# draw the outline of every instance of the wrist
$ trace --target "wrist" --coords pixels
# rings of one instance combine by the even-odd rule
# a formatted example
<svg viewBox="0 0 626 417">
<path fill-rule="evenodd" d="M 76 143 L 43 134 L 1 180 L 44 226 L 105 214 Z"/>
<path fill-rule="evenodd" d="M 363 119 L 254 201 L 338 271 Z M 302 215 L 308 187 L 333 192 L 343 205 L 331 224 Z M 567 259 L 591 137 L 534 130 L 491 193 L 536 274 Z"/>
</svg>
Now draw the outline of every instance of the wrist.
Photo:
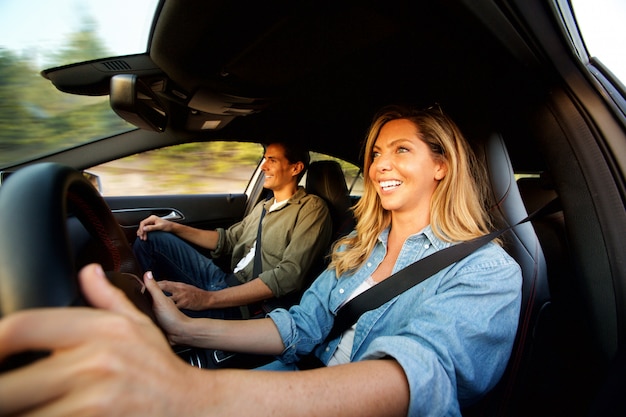
<svg viewBox="0 0 626 417">
<path fill-rule="evenodd" d="M 217 334 L 219 334 L 220 324 L 221 320 L 217 320 L 206 318 L 190 318 L 182 324 L 180 329 L 175 338 L 171 338 L 170 341 L 174 345 L 181 345 L 192 346 L 198 348 L 214 348 L 216 340 L 220 340 Z"/>
<path fill-rule="evenodd" d="M 211 290 L 203 290 L 202 303 L 203 309 L 211 309 L 220 308 L 224 307 L 220 304 L 220 296 L 223 290 L 209 291 Z"/>
<path fill-rule="evenodd" d="M 181 226 L 183 226 L 179 223 L 168 221 L 166 230 L 165 231 L 175 234 L 178 234 Z"/>
<path fill-rule="evenodd" d="M 176 331 L 167 331 L 167 337 L 168 341 L 173 345 L 187 345 L 191 344 L 191 340 L 193 335 L 193 329 L 189 328 L 193 326 L 193 320 L 189 317 L 183 314 L 184 318 L 180 320 L 176 327 Z"/>
</svg>

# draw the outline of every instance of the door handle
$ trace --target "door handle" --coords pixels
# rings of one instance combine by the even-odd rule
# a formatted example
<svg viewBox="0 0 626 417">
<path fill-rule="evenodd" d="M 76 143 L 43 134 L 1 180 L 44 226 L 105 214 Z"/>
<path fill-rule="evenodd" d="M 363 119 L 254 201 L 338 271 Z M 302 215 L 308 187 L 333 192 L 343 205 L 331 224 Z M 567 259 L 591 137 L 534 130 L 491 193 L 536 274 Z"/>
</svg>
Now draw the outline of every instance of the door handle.
<svg viewBox="0 0 626 417">
<path fill-rule="evenodd" d="M 162 218 L 160 219 L 172 221 L 173 220 L 182 220 L 184 217 L 178 212 L 174 210 L 173 210 L 168 214 L 160 217 Z"/>
</svg>

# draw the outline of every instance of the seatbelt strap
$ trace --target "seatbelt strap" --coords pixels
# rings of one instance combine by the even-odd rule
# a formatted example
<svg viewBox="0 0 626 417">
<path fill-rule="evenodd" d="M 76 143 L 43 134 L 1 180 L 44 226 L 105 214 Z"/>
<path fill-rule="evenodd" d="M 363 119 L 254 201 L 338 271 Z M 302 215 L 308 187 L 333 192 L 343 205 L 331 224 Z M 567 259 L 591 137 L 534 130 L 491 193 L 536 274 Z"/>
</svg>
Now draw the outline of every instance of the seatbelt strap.
<svg viewBox="0 0 626 417">
<path fill-rule="evenodd" d="M 253 278 L 258 278 L 258 277 L 262 271 L 261 248 L 262 226 L 262 222 L 266 213 L 265 204 L 264 202 L 258 226 L 256 241 L 256 245 L 254 258 L 253 271 Z"/>
<path fill-rule="evenodd" d="M 272 196 L 273 198 L 273 193 L 270 194 L 264 201 L 262 206 L 262 210 L 259 221 L 258 225 L 256 241 L 255 246 L 255 252 L 253 262 L 253 278 L 257 278 L 262 271 L 261 252 L 261 245 L 262 223 L 264 217 L 266 213 L 265 204 Z M 226 282 L 229 287 L 237 286 L 242 284 L 234 273 L 230 273 L 226 278 Z"/>
<path fill-rule="evenodd" d="M 266 213 L 265 204 L 268 201 L 273 197 L 273 192 L 270 192 L 263 202 L 262 205 L 262 210 L 258 225 L 253 264 L 253 279 L 258 278 L 258 277 L 262 271 L 261 248 L 262 222 Z M 244 305 L 239 307 L 242 319 L 247 319 L 256 314 L 257 310 L 261 309 L 262 304 L 258 303 L 256 303 L 249 305 Z M 226 282 L 229 287 L 237 286 L 242 284 L 242 283 L 233 272 L 226 277 Z"/>
<path fill-rule="evenodd" d="M 515 224 L 472 240 L 457 244 L 436 252 L 411 264 L 354 298 L 343 306 L 338 312 L 332 328 L 324 342 L 333 340 L 353 325 L 365 312 L 378 308 L 400 294 L 425 280 L 442 269 L 466 257 L 476 250 L 512 228 L 541 216 L 545 216 L 561 210 L 560 201 L 557 197 L 542 207 Z M 316 367 L 325 366 L 321 361 L 312 354 L 302 359 L 298 364 L 299 369 L 311 369 Z"/>
</svg>

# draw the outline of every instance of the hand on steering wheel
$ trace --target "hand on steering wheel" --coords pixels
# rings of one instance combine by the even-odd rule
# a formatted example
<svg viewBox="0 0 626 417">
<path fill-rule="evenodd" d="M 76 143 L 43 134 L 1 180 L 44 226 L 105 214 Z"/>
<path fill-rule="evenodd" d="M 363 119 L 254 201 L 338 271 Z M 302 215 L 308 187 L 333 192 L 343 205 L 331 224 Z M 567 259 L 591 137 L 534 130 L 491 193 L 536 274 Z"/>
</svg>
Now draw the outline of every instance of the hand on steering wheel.
<svg viewBox="0 0 626 417">
<path fill-rule="evenodd" d="M 88 261 L 101 263 L 110 281 L 123 290 L 139 309 L 154 319 L 149 293 L 143 291 L 143 285 L 139 277 L 141 272 L 126 237 L 105 202 L 94 187 L 77 170 L 55 163 L 42 163 L 23 168 L 13 174 L 0 188 L 0 277 L 0 317 L 19 310 L 38 307 L 63 307 L 85 304 L 76 279 L 78 266 L 75 262 L 67 227 L 68 216 L 75 216 L 103 250 L 97 254 L 97 259 Z"/>
</svg>

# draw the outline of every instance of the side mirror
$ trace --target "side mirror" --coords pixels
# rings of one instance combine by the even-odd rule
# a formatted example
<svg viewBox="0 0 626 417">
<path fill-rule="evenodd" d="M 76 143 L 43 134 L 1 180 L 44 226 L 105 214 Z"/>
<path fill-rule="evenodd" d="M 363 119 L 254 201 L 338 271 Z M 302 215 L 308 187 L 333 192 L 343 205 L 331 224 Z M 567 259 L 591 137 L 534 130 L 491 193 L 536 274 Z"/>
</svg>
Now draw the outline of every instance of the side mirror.
<svg viewBox="0 0 626 417">
<path fill-rule="evenodd" d="M 100 194 L 102 194 L 102 186 L 100 177 L 97 175 L 87 171 L 82 171 L 82 175 L 89 181 Z"/>
<path fill-rule="evenodd" d="M 136 75 L 132 74 L 119 74 L 111 77 L 110 84 L 110 104 L 113 110 L 122 118 L 132 124 L 142 129 L 160 132 L 164 131 L 168 121 L 167 113 L 158 96 L 150 84 Z M 159 80 L 154 86 L 161 86 L 163 81 Z"/>
</svg>

